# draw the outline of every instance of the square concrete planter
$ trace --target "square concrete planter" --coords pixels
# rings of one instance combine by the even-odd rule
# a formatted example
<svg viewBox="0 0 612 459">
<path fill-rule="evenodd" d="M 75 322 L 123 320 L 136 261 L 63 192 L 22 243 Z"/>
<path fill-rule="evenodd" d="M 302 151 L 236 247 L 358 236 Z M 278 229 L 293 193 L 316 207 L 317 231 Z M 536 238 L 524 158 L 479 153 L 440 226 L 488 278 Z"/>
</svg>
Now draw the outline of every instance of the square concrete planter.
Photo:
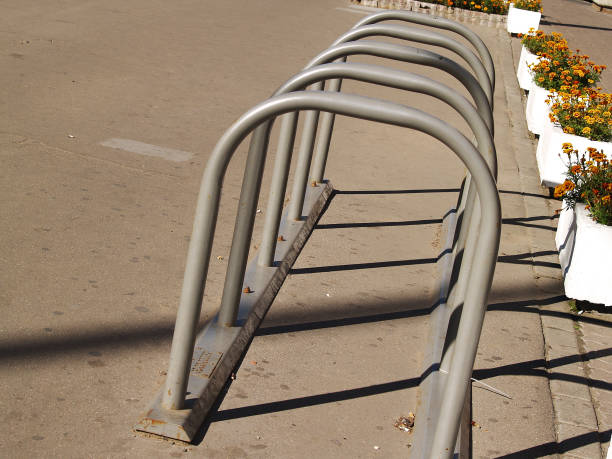
<svg viewBox="0 0 612 459">
<path fill-rule="evenodd" d="M 555 240 L 564 277 L 565 296 L 578 300 L 588 301 L 592 303 L 612 306 L 612 286 L 609 260 L 612 253 L 612 226 L 606 226 L 593 221 L 583 204 L 577 204 L 575 209 L 564 208 L 560 216 Z"/>
<path fill-rule="evenodd" d="M 588 147 L 596 148 L 599 152 L 601 149 L 608 159 L 612 158 L 612 143 L 595 141 L 580 136 L 564 133 L 559 125 L 554 124 L 547 118 L 538 142 L 536 153 L 536 158 L 541 181 L 543 185 L 550 187 L 554 187 L 564 182 L 567 169 L 568 158 L 562 152 L 562 147 L 563 143 L 571 143 L 581 154 L 585 153 Z"/>
<path fill-rule="evenodd" d="M 520 57 L 517 70 L 517 77 L 520 88 L 529 92 L 534 84 L 533 79 L 533 74 L 529 67 L 538 63 L 540 57 L 532 53 L 525 48 L 525 46 L 522 46 Z"/>
<path fill-rule="evenodd" d="M 541 16 L 541 12 L 536 12 L 524 10 L 517 8 L 515 8 L 513 3 L 510 3 L 507 22 L 507 31 L 512 34 L 517 34 L 521 33 L 523 34 L 528 33 L 531 28 L 538 31 Z"/>
<path fill-rule="evenodd" d="M 526 106 L 526 118 L 529 131 L 537 135 L 541 135 L 545 125 L 549 119 L 550 108 L 546 101 L 549 94 L 548 90 L 538 86 L 534 83 L 528 94 Z"/>
</svg>

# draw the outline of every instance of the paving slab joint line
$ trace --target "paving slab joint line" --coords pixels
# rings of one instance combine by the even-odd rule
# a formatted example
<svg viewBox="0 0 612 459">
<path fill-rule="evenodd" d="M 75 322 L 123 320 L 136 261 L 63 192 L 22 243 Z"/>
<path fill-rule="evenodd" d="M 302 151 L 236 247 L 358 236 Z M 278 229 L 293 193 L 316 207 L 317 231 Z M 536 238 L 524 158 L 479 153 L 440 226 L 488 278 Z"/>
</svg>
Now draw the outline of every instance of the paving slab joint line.
<svg viewBox="0 0 612 459">
<path fill-rule="evenodd" d="M 524 117 L 523 98 L 517 83 L 513 78 L 516 72 L 516 64 L 512 47 L 512 39 L 508 39 L 508 46 L 511 59 L 501 59 L 503 63 L 504 86 L 509 117 L 511 121 L 511 128 L 513 132 L 512 150 L 519 169 L 519 178 L 521 186 L 521 192 L 525 193 L 527 188 L 526 177 L 521 173 L 522 166 L 527 167 L 518 150 L 522 148 L 533 153 L 531 160 L 535 164 L 535 146 L 532 139 L 527 137 L 526 123 Z M 543 203 L 539 199 L 537 204 L 529 201 L 523 196 L 523 203 L 527 217 L 534 216 L 543 211 L 551 214 L 552 210 L 548 202 Z M 553 407 L 555 430 L 557 444 L 560 444 L 559 429 L 560 424 L 573 425 L 562 421 L 552 399 L 554 397 L 573 397 L 569 395 L 556 393 L 549 377 L 549 388 L 551 395 L 551 403 Z M 544 331 L 546 327 L 546 317 L 540 313 L 540 322 L 544 343 L 544 351 L 547 364 L 550 360 L 549 353 L 551 348 L 555 348 L 557 344 L 554 339 L 550 339 Z M 582 349 L 579 348 L 579 336 L 575 329 L 576 343 L 573 351 L 581 357 L 581 370 L 586 381 L 590 379 L 585 368 Z M 590 403 L 598 426 L 600 425 L 594 405 L 594 401 L 590 386 L 586 386 L 589 399 L 576 398 Z M 535 249 L 536 236 L 534 228 L 527 228 L 527 232 L 530 246 Z M 547 276 L 535 263 L 532 267 L 536 279 Z M 581 456 L 563 454 L 563 457 L 583 457 Z M 600 451 L 603 451 L 600 437 L 599 439 Z M 577 324 L 576 319 L 567 319 Z M 547 373 L 551 373 L 551 369 L 547 366 Z M 576 427 L 586 428 L 577 423 Z M 569 313 L 569 304 L 563 302 L 567 307 Z M 548 222 L 549 226 L 553 227 L 552 222 Z M 553 245 L 551 240 L 548 244 Z"/>
<path fill-rule="evenodd" d="M 591 397 L 587 398 L 580 397 L 575 395 L 567 394 L 558 391 L 554 394 L 552 394 L 553 399 L 559 399 L 568 398 L 580 401 L 591 402 L 593 402 L 592 401 Z"/>
<path fill-rule="evenodd" d="M 574 331 L 567 330 L 554 326 L 543 324 L 542 323 L 542 328 L 545 329 L 559 331 L 567 334 L 571 334 L 576 335 L 576 332 Z"/>
<path fill-rule="evenodd" d="M 605 423 L 600 417 L 600 410 L 602 407 L 593 391 L 593 387 L 589 383 L 588 390 L 592 405 L 598 430 L 598 434 L 602 458 L 609 456 L 606 452 L 606 448 L 610 448 L 611 443 L 610 438 L 604 438 L 601 430 L 605 428 Z M 574 316 L 574 322 L 580 326 L 576 328 L 576 333 L 577 343 L 580 353 L 586 378 L 590 381 L 592 380 L 592 374 L 593 370 L 590 365 L 591 361 L 583 358 L 589 352 L 585 345 L 584 334 L 580 320 L 582 316 Z M 606 347 L 605 343 L 602 347 Z"/>
<path fill-rule="evenodd" d="M 585 425 L 587 424 L 574 423 L 566 421 L 558 421 L 559 425 L 563 424 L 564 425 L 575 427 L 579 427 L 582 428 L 587 429 L 595 433 L 598 433 L 598 430 L 593 428 L 593 426 Z"/>
</svg>

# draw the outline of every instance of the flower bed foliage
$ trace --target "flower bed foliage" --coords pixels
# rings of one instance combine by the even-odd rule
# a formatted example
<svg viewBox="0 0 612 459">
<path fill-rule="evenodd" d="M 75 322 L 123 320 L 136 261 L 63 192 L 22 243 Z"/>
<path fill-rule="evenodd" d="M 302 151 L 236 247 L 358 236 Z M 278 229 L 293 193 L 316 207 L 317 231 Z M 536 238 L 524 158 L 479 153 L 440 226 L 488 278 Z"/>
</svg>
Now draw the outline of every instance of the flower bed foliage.
<svg viewBox="0 0 612 459">
<path fill-rule="evenodd" d="M 534 82 L 538 86 L 548 90 L 561 91 L 566 91 L 572 89 L 580 89 L 593 86 L 600 78 L 600 74 L 607 67 L 597 65 L 590 61 L 587 55 L 574 54 L 567 51 L 567 45 L 561 42 L 557 42 L 553 44 L 553 49 L 547 48 L 547 51 L 542 53 L 543 58 L 535 65 L 531 67 L 534 74 Z"/>
<path fill-rule="evenodd" d="M 571 143 L 564 143 L 562 152 L 568 156 L 568 165 L 567 178 L 564 183 L 556 187 L 554 193 L 555 197 L 562 198 L 570 208 L 574 208 L 577 203 L 584 203 L 592 218 L 598 223 L 608 226 L 612 226 L 612 163 L 606 159 L 605 155 L 593 148 L 588 149 L 588 160 L 576 150 L 573 147 Z"/>
<path fill-rule="evenodd" d="M 535 55 L 541 55 L 545 53 L 550 54 L 558 52 L 562 49 L 568 50 L 567 42 L 560 33 L 554 32 L 551 34 L 546 34 L 540 30 L 535 31 L 532 27 L 527 35 L 518 34 L 522 44 L 531 53 Z"/>
<path fill-rule="evenodd" d="M 565 133 L 579 135 L 595 141 L 609 142 L 612 138 L 612 94 L 601 93 L 587 87 L 584 91 L 576 90 L 568 92 L 561 92 L 550 97 L 551 108 L 550 119 L 553 123 L 559 123 Z"/>
<path fill-rule="evenodd" d="M 508 8 L 507 2 L 504 0 L 426 0 L 427 3 L 441 4 L 441 5 L 474 11 L 478 11 L 493 14 L 507 14 Z"/>
<path fill-rule="evenodd" d="M 525 10 L 537 12 L 542 12 L 541 0 L 514 0 L 514 7 Z"/>
</svg>

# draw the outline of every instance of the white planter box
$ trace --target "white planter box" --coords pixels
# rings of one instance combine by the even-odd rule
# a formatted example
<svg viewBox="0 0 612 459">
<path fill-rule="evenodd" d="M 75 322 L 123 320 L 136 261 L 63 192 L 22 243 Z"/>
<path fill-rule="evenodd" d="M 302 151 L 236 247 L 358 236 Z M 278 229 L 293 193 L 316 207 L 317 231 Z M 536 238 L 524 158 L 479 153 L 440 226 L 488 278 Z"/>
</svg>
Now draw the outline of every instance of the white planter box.
<svg viewBox="0 0 612 459">
<path fill-rule="evenodd" d="M 529 32 L 529 29 L 533 28 L 534 30 L 538 30 L 541 16 L 541 12 L 536 12 L 524 10 L 518 8 L 514 8 L 514 4 L 510 2 L 507 21 L 507 32 L 516 34 L 520 33 L 524 34 Z"/>
<path fill-rule="evenodd" d="M 555 240 L 564 277 L 565 295 L 570 298 L 608 306 L 612 306 L 612 284 L 610 276 L 609 258 L 612 251 L 612 226 L 606 226 L 599 224 L 592 220 L 585 208 L 584 204 L 577 204 L 575 209 L 564 209 L 560 216 Z"/>
<path fill-rule="evenodd" d="M 549 119 L 550 108 L 546 101 L 549 94 L 549 91 L 534 84 L 533 85 L 527 97 L 526 110 L 526 115 L 527 125 L 530 132 L 540 135 L 543 131 L 545 125 Z"/>
<path fill-rule="evenodd" d="M 588 147 L 592 147 L 602 151 L 608 158 L 612 158 L 612 142 L 605 142 L 593 141 L 580 136 L 564 133 L 560 127 L 552 123 L 547 119 L 542 133 L 539 139 L 536 154 L 539 173 L 542 184 L 549 187 L 553 187 L 564 182 L 567 170 L 568 158 L 562 151 L 562 143 L 571 143 L 581 154 L 585 153 Z"/>
<path fill-rule="evenodd" d="M 520 87 L 524 90 L 529 91 L 534 84 L 533 81 L 533 74 L 530 69 L 529 66 L 537 64 L 540 58 L 540 57 L 530 52 L 523 46 L 522 47 L 520 57 L 517 70 L 517 77 Z"/>
</svg>

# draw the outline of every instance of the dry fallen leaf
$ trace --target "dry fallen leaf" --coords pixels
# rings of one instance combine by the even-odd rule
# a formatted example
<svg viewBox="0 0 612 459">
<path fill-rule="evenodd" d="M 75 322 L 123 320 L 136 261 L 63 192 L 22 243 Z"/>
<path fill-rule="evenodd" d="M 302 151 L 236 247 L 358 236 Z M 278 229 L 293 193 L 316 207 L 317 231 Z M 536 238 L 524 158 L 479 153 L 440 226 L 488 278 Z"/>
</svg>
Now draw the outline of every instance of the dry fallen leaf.
<svg viewBox="0 0 612 459">
<path fill-rule="evenodd" d="M 414 426 L 415 418 L 415 413 L 409 412 L 408 416 L 402 416 L 394 422 L 394 426 L 400 430 L 411 433 Z"/>
</svg>

